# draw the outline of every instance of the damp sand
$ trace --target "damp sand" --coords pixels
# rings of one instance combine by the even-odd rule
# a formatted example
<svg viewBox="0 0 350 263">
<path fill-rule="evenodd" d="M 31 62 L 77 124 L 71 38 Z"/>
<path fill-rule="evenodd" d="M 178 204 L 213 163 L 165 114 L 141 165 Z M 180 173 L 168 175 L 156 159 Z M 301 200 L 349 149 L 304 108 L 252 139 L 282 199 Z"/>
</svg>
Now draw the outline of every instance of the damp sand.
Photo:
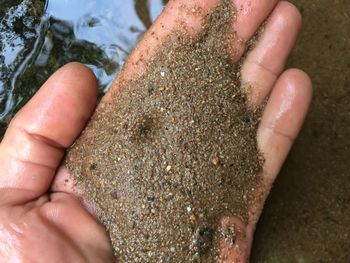
<svg viewBox="0 0 350 263">
<path fill-rule="evenodd" d="M 247 208 L 252 199 L 252 192 L 257 183 L 263 161 L 257 147 L 256 136 L 260 113 L 247 108 L 247 99 L 241 88 L 239 72 L 240 63 L 231 60 L 229 43 L 235 37 L 229 33 L 234 19 L 234 10 L 229 1 L 223 0 L 216 10 L 205 17 L 203 29 L 195 37 L 184 34 L 171 36 L 148 62 L 145 72 L 137 79 L 120 84 L 120 90 L 114 93 L 110 102 L 94 115 L 83 134 L 68 152 L 66 163 L 78 185 L 95 206 L 99 218 L 108 230 L 118 262 L 216 262 L 218 257 L 219 239 L 226 237 L 227 229 L 222 229 L 219 222 L 222 217 L 233 215 L 247 221 Z M 230 235 L 232 239 L 234 244 L 234 235 Z"/>
</svg>

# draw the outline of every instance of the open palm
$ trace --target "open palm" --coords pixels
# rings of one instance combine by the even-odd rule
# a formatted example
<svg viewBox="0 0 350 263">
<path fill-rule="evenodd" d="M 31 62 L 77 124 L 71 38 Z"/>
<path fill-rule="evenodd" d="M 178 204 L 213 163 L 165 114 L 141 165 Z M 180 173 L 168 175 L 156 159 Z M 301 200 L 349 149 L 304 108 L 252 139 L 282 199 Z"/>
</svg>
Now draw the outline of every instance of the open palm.
<svg viewBox="0 0 350 263">
<path fill-rule="evenodd" d="M 87 208 L 86 202 L 82 201 L 72 182 L 68 172 L 60 165 L 66 149 L 72 144 L 85 126 L 96 106 L 97 90 L 96 79 L 88 69 L 75 62 L 62 68 L 49 79 L 32 99 L 13 119 L 0 146 L 0 262 L 114 262 L 109 238 L 104 228 Z M 244 262 L 248 257 L 255 226 L 270 188 L 303 122 L 311 97 L 311 83 L 306 74 L 298 70 L 282 71 L 288 56 L 294 44 L 300 25 L 300 15 L 294 6 L 287 2 L 274 0 L 234 0 L 238 11 L 234 29 L 242 41 L 234 44 L 244 49 L 245 43 L 254 33 L 262 22 L 270 15 L 264 34 L 257 45 L 248 56 L 242 68 L 242 83 L 254 88 L 249 90 L 249 100 L 252 106 L 257 106 L 270 94 L 262 119 L 258 134 L 258 144 L 266 160 L 262 176 L 264 188 L 256 190 L 262 202 L 257 206 L 250 208 L 250 218 L 247 226 L 235 218 L 228 219 L 233 224 L 240 225 L 242 236 L 237 246 L 222 248 L 227 262 Z M 140 58 L 146 59 L 154 53 L 158 46 L 172 31 L 179 19 L 191 30 L 198 28 L 198 18 L 192 17 L 190 13 L 183 14 L 178 12 L 179 5 L 186 5 L 190 8 L 198 5 L 207 10 L 211 9 L 217 4 L 217 0 L 200 1 L 171 0 L 163 13 L 144 38 L 131 56 L 122 73 L 123 77 L 132 78 L 133 74 L 140 69 Z M 103 101 L 108 101 L 108 94 Z"/>
</svg>

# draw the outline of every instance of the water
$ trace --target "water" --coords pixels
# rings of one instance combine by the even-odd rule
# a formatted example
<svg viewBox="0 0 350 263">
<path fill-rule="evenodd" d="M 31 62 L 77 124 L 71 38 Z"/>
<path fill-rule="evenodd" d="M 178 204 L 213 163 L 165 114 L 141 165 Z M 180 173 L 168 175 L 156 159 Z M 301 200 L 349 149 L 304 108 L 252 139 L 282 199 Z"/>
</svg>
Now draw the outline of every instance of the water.
<svg viewBox="0 0 350 263">
<path fill-rule="evenodd" d="M 0 137 L 4 132 L 9 122 L 13 116 L 35 93 L 38 89 L 53 72 L 66 63 L 76 61 L 83 63 L 92 69 L 98 79 L 100 96 L 108 90 L 111 82 L 119 72 L 126 58 L 143 34 L 149 27 L 162 10 L 166 1 L 162 0 L 116 0 L 112 1 L 106 0 L 50 0 L 46 1 L 30 0 L 14 1 L 10 0 L 1 1 L 0 14 L 1 21 L 0 26 L 1 38 L 0 53 Z"/>
</svg>

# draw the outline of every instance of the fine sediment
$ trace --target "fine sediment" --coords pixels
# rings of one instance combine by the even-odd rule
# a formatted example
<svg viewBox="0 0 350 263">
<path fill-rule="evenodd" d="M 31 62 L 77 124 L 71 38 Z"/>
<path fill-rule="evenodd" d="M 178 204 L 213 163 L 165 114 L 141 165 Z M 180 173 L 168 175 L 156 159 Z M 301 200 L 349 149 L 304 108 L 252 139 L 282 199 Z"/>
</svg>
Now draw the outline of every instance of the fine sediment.
<svg viewBox="0 0 350 263">
<path fill-rule="evenodd" d="M 257 146 L 256 135 L 261 112 L 247 108 L 247 99 L 241 87 L 239 72 L 241 64 L 232 60 L 230 43 L 235 37 L 230 31 L 235 11 L 230 1 L 222 0 L 221 4 L 204 18 L 202 30 L 195 37 L 184 34 L 169 38 L 148 62 L 145 71 L 137 79 L 117 84 L 122 85 L 103 109 L 95 114 L 80 138 L 69 150 L 65 164 L 71 172 L 78 186 L 95 207 L 99 218 L 109 232 L 115 253 L 120 262 L 216 262 L 218 255 L 219 239 L 226 237 L 227 229 L 221 229 L 219 222 L 221 217 L 233 215 L 247 220 L 248 204 L 253 201 L 252 192 L 257 183 L 263 162 Z M 235 235 L 231 235 L 233 244 Z"/>
</svg>

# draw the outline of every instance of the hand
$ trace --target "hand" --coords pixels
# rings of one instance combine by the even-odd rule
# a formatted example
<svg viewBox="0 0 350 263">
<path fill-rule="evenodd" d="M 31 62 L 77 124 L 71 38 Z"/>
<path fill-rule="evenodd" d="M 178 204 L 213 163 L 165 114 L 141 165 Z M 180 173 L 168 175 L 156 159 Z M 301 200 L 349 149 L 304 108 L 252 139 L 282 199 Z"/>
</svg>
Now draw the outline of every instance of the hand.
<svg viewBox="0 0 350 263">
<path fill-rule="evenodd" d="M 6 263 L 13 262 L 60 262 L 64 263 L 93 262 L 114 262 L 109 240 L 105 230 L 97 221 L 81 204 L 77 197 L 68 193 L 50 190 L 50 186 L 55 176 L 66 148 L 71 145 L 84 127 L 95 107 L 97 95 L 97 83 L 95 78 L 89 70 L 80 64 L 74 63 L 66 66 L 59 70 L 49 79 L 32 99 L 16 116 L 12 121 L 0 146 L 0 262 Z"/>
<path fill-rule="evenodd" d="M 0 246 L 0 257 L 5 262 L 45 262 L 49 259 L 55 262 L 112 262 L 113 258 L 109 241 L 104 229 L 84 207 L 70 183 L 69 173 L 62 168 L 58 168 L 65 149 L 73 143 L 94 110 L 96 98 L 96 81 L 90 72 L 79 64 L 69 64 L 54 74 L 26 106 L 17 115 L 11 124 L 0 146 L 0 242 L 5 245 Z M 300 15 L 296 8 L 287 2 L 274 0 L 259 1 L 234 0 L 238 9 L 237 20 L 233 26 L 241 40 L 248 40 L 267 16 L 271 14 L 262 37 L 259 42 L 249 55 L 242 68 L 242 82 L 246 87 L 253 86 L 249 91 L 249 99 L 251 106 L 256 107 L 270 94 L 262 119 L 258 134 L 258 143 L 266 161 L 261 177 L 264 183 L 262 189 L 258 189 L 256 194 L 260 196 L 261 204 L 250 208 L 249 224 L 245 225 L 236 218 L 228 219 L 233 224 L 239 225 L 242 236 L 236 247 L 222 248 L 227 258 L 225 262 L 244 262 L 248 257 L 255 226 L 270 188 L 300 129 L 306 114 L 311 98 L 311 82 L 304 72 L 294 69 L 282 72 L 288 56 L 295 42 L 301 20 Z M 157 47 L 174 28 L 180 19 L 189 31 L 198 29 L 198 17 L 194 17 L 189 14 L 178 14 L 178 5 L 200 5 L 206 9 L 212 9 L 217 1 L 192 1 L 172 0 L 152 28 L 153 34 L 147 33 L 131 56 L 122 73 L 123 78 L 132 78 L 133 74 L 142 69 L 143 63 L 136 63 L 141 57 L 145 60 L 156 51 Z M 246 41 L 232 43 L 243 51 Z M 108 94 L 103 101 L 109 100 Z"/>
</svg>

